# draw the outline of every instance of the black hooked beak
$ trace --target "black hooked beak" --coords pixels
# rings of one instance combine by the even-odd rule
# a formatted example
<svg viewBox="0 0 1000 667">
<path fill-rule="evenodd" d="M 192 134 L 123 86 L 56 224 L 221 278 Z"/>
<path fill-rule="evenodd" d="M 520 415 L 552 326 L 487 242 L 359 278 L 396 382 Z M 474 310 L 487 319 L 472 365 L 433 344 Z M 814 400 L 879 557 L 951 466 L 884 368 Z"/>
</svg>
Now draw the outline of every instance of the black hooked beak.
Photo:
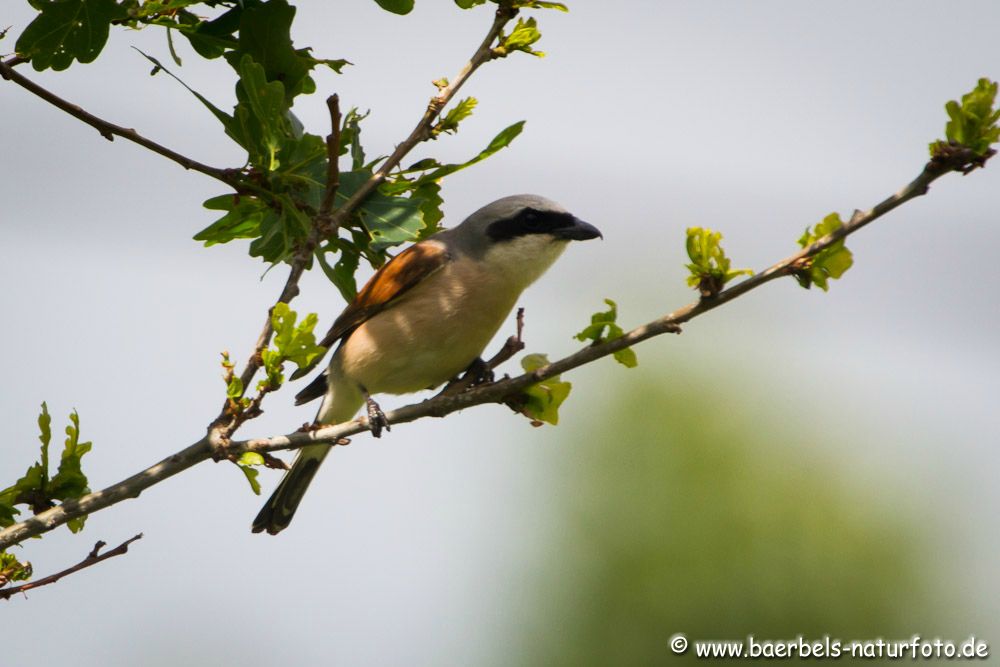
<svg viewBox="0 0 1000 667">
<path fill-rule="evenodd" d="M 598 237 L 603 239 L 603 235 L 595 226 L 574 217 L 571 225 L 554 229 L 551 233 L 558 238 L 568 240 L 575 240 L 579 241 L 593 239 Z"/>
</svg>

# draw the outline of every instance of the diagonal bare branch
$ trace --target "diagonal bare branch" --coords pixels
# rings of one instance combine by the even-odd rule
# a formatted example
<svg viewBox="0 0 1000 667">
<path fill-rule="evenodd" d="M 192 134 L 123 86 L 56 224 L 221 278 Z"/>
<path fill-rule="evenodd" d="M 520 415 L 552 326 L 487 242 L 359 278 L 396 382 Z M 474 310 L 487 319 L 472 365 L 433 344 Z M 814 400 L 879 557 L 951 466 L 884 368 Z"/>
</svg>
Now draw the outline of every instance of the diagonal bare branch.
<svg viewBox="0 0 1000 667">
<path fill-rule="evenodd" d="M 170 149 L 139 134 L 136 130 L 117 125 L 91 114 L 77 105 L 59 96 L 17 72 L 13 66 L 26 61 L 16 57 L 5 61 L 0 61 L 0 77 L 18 85 L 51 104 L 96 129 L 102 136 L 110 141 L 119 136 L 144 147 L 190 170 L 196 171 L 221 181 L 238 190 L 241 185 L 240 170 L 214 167 L 204 164 Z"/>
<path fill-rule="evenodd" d="M 7 600 L 19 593 L 24 593 L 30 590 L 54 583 L 64 577 L 97 564 L 107 559 L 125 554 L 131 544 L 144 536 L 140 533 L 127 540 L 113 549 L 102 554 L 99 551 L 107 544 L 99 540 L 88 555 L 80 562 L 64 570 L 37 580 L 14 587 L 0 590 L 0 599 Z"/>
</svg>

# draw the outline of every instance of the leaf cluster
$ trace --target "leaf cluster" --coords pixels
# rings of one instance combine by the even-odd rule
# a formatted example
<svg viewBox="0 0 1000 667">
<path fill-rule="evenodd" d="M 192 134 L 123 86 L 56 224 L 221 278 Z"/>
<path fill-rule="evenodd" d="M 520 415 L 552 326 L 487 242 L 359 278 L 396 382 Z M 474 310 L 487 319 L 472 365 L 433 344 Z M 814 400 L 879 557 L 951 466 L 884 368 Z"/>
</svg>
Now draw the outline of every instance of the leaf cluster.
<svg viewBox="0 0 1000 667">
<path fill-rule="evenodd" d="M 703 227 L 691 227 L 687 229 L 686 250 L 691 263 L 686 265 L 690 273 L 686 280 L 689 286 L 698 288 L 702 296 L 707 298 L 718 294 L 726 283 L 741 275 L 754 275 L 751 269 L 732 269 L 730 260 L 726 255 L 721 245 L 722 234 Z"/>
<path fill-rule="evenodd" d="M 801 286 L 807 289 L 815 285 L 826 291 L 828 290 L 828 280 L 840 278 L 853 264 L 852 252 L 845 247 L 845 239 L 842 238 L 815 255 L 802 261 L 793 274 Z M 807 228 L 798 241 L 801 248 L 806 248 L 842 227 L 843 223 L 838 213 L 831 213 L 811 229 Z"/>
<path fill-rule="evenodd" d="M 30 562 L 22 562 L 13 554 L 6 551 L 0 551 L 0 587 L 6 586 L 9 583 L 17 581 L 27 581 L 32 575 L 32 566 Z"/>
<path fill-rule="evenodd" d="M 468 97 L 460 101 L 441 118 L 431 130 L 432 138 L 436 138 L 440 133 L 456 133 L 459 128 L 459 123 L 472 115 L 473 111 L 478 104 L 478 100 L 473 97 Z"/>
<path fill-rule="evenodd" d="M 529 387 L 520 395 L 517 408 L 532 421 L 532 425 L 539 426 L 544 422 L 557 426 L 559 418 L 558 410 L 570 393 L 572 386 L 570 382 L 561 381 L 560 376 L 553 376 Z M 550 363 L 546 354 L 527 354 L 520 362 L 525 372 L 531 372 Z"/>
<path fill-rule="evenodd" d="M 984 156 L 991 149 L 991 145 L 1000 141 L 1000 109 L 994 108 L 999 84 L 982 77 L 974 89 L 962 96 L 961 102 L 953 100 L 947 102 L 945 108 L 949 118 L 945 130 L 946 140 L 938 140 L 930 144 L 931 155 L 935 157 L 950 146 L 958 145 L 969 149 L 977 156 Z"/>
<path fill-rule="evenodd" d="M 38 420 L 41 446 L 39 460 L 28 468 L 24 475 L 12 485 L 0 491 L 0 527 L 6 527 L 15 523 L 15 516 L 21 513 L 16 505 L 26 505 L 36 514 L 55 505 L 56 501 L 62 501 L 78 498 L 90 492 L 86 475 L 82 472 L 81 459 L 91 448 L 93 443 L 80 441 L 79 417 L 75 410 L 69 415 L 70 423 L 65 429 L 66 437 L 56 472 L 52 474 L 50 470 L 49 453 L 51 438 L 51 418 L 44 402 Z M 67 522 L 68 528 L 75 533 L 82 529 L 86 519 L 85 515 Z"/>
<path fill-rule="evenodd" d="M 301 368 L 308 367 L 319 356 L 325 353 L 326 349 L 316 343 L 314 330 L 318 320 L 317 314 L 311 313 L 304 318 L 301 323 L 297 323 L 298 314 L 285 303 L 278 303 L 272 310 L 270 318 L 274 334 L 272 338 L 273 347 L 260 351 L 261 364 L 265 372 L 265 378 L 259 381 L 256 388 L 259 395 L 276 390 L 284 383 L 283 365 L 289 360 Z M 245 396 L 245 388 L 241 379 L 234 371 L 235 365 L 230 358 L 228 352 L 222 352 L 222 364 L 224 371 L 223 378 L 227 386 L 227 397 L 231 402 L 231 408 L 234 413 L 238 413 L 250 407 L 253 400 Z"/>
<path fill-rule="evenodd" d="M 617 339 L 624 335 L 624 331 L 617 323 L 617 305 L 615 301 L 605 298 L 605 302 L 610 308 L 606 311 L 594 313 L 591 317 L 591 323 L 573 337 L 582 342 L 589 340 L 595 345 Z M 632 348 L 624 348 L 613 353 L 614 359 L 628 368 L 632 368 L 638 365 L 637 356 Z"/>
<path fill-rule="evenodd" d="M 497 46 L 493 48 L 493 55 L 497 58 L 503 58 L 515 52 L 521 52 L 543 58 L 546 53 L 532 49 L 532 45 L 538 42 L 541 38 L 541 34 L 538 29 L 536 20 L 532 17 L 525 20 L 519 17 L 510 34 L 500 34 Z"/>
<path fill-rule="evenodd" d="M 294 362 L 299 368 L 309 367 L 313 360 L 325 353 L 327 348 L 316 344 L 314 329 L 318 321 L 317 313 L 311 313 L 305 316 L 300 324 L 296 324 L 297 314 L 285 303 L 277 303 L 272 311 L 271 322 L 274 330 L 273 347 L 262 351 L 261 356 L 267 377 L 258 384 L 258 391 L 276 389 L 284 382 L 283 365 L 286 361 Z"/>
</svg>

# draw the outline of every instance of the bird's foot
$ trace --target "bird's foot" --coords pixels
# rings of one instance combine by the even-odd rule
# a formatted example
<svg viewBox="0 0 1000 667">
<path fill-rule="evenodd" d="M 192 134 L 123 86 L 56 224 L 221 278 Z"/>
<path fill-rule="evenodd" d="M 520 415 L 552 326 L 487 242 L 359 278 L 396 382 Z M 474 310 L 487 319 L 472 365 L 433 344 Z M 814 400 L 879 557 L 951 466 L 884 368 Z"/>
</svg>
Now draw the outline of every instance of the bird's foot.
<svg viewBox="0 0 1000 667">
<path fill-rule="evenodd" d="M 493 382 L 495 378 L 493 371 L 489 364 L 480 357 L 477 357 L 469 366 L 466 373 L 471 379 L 471 386 L 475 386 Z"/>
<path fill-rule="evenodd" d="M 309 423 L 303 423 L 297 430 L 297 432 L 308 433 L 316 431 L 328 425 L 316 421 Z"/>
<path fill-rule="evenodd" d="M 380 439 L 383 427 L 386 431 L 392 431 L 386 416 L 376 401 L 366 392 L 364 394 L 367 408 L 368 424 L 373 437 Z"/>
</svg>

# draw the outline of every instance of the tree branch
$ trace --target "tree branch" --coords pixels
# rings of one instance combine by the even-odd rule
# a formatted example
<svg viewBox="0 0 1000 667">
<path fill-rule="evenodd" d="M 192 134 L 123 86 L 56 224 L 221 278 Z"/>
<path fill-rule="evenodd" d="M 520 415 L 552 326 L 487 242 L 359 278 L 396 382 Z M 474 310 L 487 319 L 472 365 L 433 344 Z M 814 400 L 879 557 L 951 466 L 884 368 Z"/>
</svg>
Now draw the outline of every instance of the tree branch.
<svg viewBox="0 0 1000 667">
<path fill-rule="evenodd" d="M 338 95 L 334 94 L 327 98 L 327 104 L 330 116 L 331 126 L 331 132 L 327 138 L 328 173 L 325 192 L 319 213 L 320 217 L 327 217 L 332 209 L 339 186 L 339 180 L 340 176 L 339 165 L 341 130 L 341 115 Z"/>
<path fill-rule="evenodd" d="M 589 345 L 566 357 L 519 376 L 471 388 L 462 394 L 445 394 L 389 412 L 386 416 L 393 425 L 404 423 L 427 417 L 442 417 L 462 409 L 487 403 L 502 403 L 536 383 L 571 370 L 653 337 L 668 333 L 680 333 L 680 325 L 735 299 L 779 277 L 792 275 L 804 261 L 912 199 L 926 194 L 931 183 L 949 171 L 962 171 L 969 163 L 969 156 L 964 154 L 933 158 L 918 176 L 905 187 L 865 212 L 857 211 L 849 221 L 832 233 L 749 278 L 709 298 L 703 298 L 636 328 L 616 339 L 595 345 Z M 126 479 L 103 490 L 68 501 L 0 531 L 0 550 L 48 531 L 74 518 L 99 510 L 126 499 L 136 497 L 144 490 L 196 464 L 211 458 L 218 460 L 237 456 L 244 452 L 271 452 L 318 444 L 336 445 L 344 438 L 367 430 L 367 420 L 362 418 L 313 430 L 302 430 L 279 436 L 227 442 L 210 433 L 189 447 Z"/>
<path fill-rule="evenodd" d="M 127 540 L 115 548 L 102 554 L 98 553 L 107 544 L 99 540 L 88 555 L 82 561 L 71 567 L 38 580 L 20 585 L 12 588 L 0 589 L 0 599 L 10 599 L 13 595 L 54 583 L 63 577 L 93 566 L 102 561 L 127 553 L 130 544 L 142 538 L 142 534 L 140 533 Z"/>
<path fill-rule="evenodd" d="M 16 57 L 5 61 L 0 61 L 0 77 L 18 85 L 53 105 L 96 129 L 105 138 L 111 142 L 116 135 L 129 140 L 173 161 L 187 169 L 199 172 L 221 181 L 238 190 L 242 187 L 242 181 L 238 176 L 239 170 L 211 167 L 163 146 L 141 135 L 133 129 L 116 125 L 100 118 L 86 111 L 79 106 L 62 98 L 20 74 L 13 67 L 26 60 Z"/>
</svg>

